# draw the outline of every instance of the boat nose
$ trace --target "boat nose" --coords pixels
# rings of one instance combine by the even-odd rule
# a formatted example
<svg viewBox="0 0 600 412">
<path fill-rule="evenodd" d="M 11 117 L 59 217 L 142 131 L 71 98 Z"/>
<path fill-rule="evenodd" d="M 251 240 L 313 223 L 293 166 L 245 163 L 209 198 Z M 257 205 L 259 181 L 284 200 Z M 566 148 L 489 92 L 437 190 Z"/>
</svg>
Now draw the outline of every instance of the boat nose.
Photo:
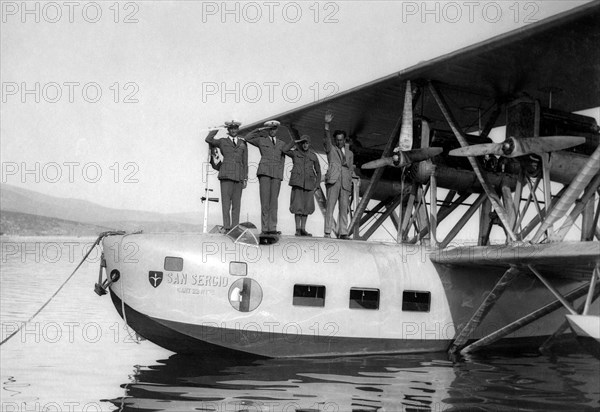
<svg viewBox="0 0 600 412">
<path fill-rule="evenodd" d="M 98 280 L 94 286 L 94 291 L 97 295 L 102 296 L 106 294 L 109 287 L 120 279 L 121 275 L 120 271 L 116 266 L 117 263 L 110 253 L 106 254 L 104 253 L 108 250 L 118 248 L 120 241 L 123 237 L 121 233 L 115 234 L 106 234 L 101 240 L 101 247 L 102 251 L 100 261 Z M 107 255 L 108 257 L 108 263 L 107 260 Z"/>
</svg>

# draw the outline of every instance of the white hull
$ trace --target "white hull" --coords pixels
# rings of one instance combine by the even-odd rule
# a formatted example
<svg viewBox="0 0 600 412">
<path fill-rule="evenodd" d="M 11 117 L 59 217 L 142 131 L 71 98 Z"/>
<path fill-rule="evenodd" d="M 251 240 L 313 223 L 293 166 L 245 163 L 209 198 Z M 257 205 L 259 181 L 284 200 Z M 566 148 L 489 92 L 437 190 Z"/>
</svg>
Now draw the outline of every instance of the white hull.
<svg viewBox="0 0 600 412">
<path fill-rule="evenodd" d="M 162 346 L 177 352 L 210 352 L 218 348 L 262 356 L 280 357 L 348 355 L 378 353 L 401 353 L 445 350 L 460 329 L 465 324 L 504 271 L 491 269 L 486 273 L 470 270 L 456 271 L 447 266 L 435 265 L 429 260 L 427 249 L 418 246 L 356 241 L 344 241 L 282 236 L 276 244 L 255 246 L 235 244 L 226 235 L 178 234 L 145 234 L 108 237 L 103 243 L 108 273 L 118 269 L 121 278 L 111 286 L 111 294 L 119 312 L 124 299 L 128 323 L 141 335 Z M 484 336 L 554 300 L 550 293 L 534 277 L 524 275 L 509 288 L 473 334 L 473 339 Z M 520 342 L 552 334 L 565 318 L 561 309 L 509 335 L 503 343 Z M 376 308 L 358 307 L 351 302 L 357 290 L 378 295 Z M 324 299 L 297 296 L 297 285 L 323 288 Z M 430 296 L 426 307 L 417 302 L 407 306 L 407 301 L 414 296 Z M 566 280 L 557 286 L 564 292 L 578 286 L 580 282 Z M 165 267 L 165 258 L 182 263 L 181 267 Z M 246 266 L 247 274 L 234 273 Z"/>
</svg>

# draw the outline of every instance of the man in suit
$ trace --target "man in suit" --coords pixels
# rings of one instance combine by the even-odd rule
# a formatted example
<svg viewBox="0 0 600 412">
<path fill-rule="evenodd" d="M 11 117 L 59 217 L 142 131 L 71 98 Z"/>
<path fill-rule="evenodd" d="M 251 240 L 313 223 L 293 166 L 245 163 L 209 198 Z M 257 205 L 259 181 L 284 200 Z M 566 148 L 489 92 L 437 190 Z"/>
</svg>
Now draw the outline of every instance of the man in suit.
<svg viewBox="0 0 600 412">
<path fill-rule="evenodd" d="M 324 148 L 328 158 L 328 169 L 325 178 L 327 197 L 324 234 L 326 238 L 330 238 L 333 225 L 333 214 L 335 206 L 339 202 L 338 235 L 340 239 L 348 239 L 348 222 L 349 200 L 352 189 L 352 178 L 354 174 L 354 163 L 353 154 L 346 143 L 346 132 L 337 129 L 333 134 L 333 143 L 330 133 L 330 124 L 334 116 L 328 111 L 325 116 L 325 125 Z"/>
<path fill-rule="evenodd" d="M 239 224 L 242 190 L 247 186 L 248 166 L 248 155 L 247 146 L 243 140 L 237 136 L 240 124 L 242 123 L 231 120 L 224 123 L 228 134 L 226 138 L 218 139 L 213 139 L 219 130 L 211 130 L 205 140 L 210 145 L 216 147 L 221 151 L 223 159 L 220 166 L 218 177 L 220 181 L 223 222 L 223 229 L 227 231 Z"/>
<path fill-rule="evenodd" d="M 256 129 L 249 133 L 245 138 L 246 142 L 255 146 L 260 150 L 261 158 L 257 171 L 257 176 L 259 181 L 261 208 L 261 229 L 264 234 L 281 234 L 277 229 L 278 200 L 285 162 L 285 157 L 283 151 L 286 143 L 277 136 L 277 130 L 280 123 L 275 120 L 264 122 L 264 127 Z M 266 136 L 259 132 L 267 130 Z"/>
</svg>

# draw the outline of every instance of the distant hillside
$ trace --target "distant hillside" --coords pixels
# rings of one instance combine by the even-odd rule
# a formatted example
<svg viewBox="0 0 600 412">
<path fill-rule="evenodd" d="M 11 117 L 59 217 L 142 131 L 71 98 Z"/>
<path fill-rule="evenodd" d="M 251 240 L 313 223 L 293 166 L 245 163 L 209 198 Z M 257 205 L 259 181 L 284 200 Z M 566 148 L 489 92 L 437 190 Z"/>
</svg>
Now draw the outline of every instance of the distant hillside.
<svg viewBox="0 0 600 412">
<path fill-rule="evenodd" d="M 98 224 L 102 222 L 123 221 L 158 222 L 178 221 L 183 223 L 198 224 L 202 221 L 201 214 L 181 214 L 171 215 L 144 211 L 115 209 L 102 206 L 88 201 L 77 199 L 56 197 L 9 185 L 3 184 L 0 187 L 0 209 L 75 221 Z"/>
<path fill-rule="evenodd" d="M 114 229 L 131 231 L 138 230 L 161 232 L 191 232 L 202 231 L 202 213 L 192 213 L 166 214 L 142 211 L 111 209 L 85 200 L 60 198 L 5 184 L 0 184 L 0 209 L 2 216 L 2 225 L 0 229 L 4 234 L 19 235 L 80 235 L 80 232 L 93 235 L 99 231 Z M 35 229 L 35 224 L 39 224 L 39 230 Z"/>
<path fill-rule="evenodd" d="M 67 236 L 94 236 L 101 232 L 112 229 L 105 227 L 83 223 L 60 219 L 2 210 L 0 214 L 0 235 L 7 235 L 31 236 L 38 235 Z"/>
</svg>

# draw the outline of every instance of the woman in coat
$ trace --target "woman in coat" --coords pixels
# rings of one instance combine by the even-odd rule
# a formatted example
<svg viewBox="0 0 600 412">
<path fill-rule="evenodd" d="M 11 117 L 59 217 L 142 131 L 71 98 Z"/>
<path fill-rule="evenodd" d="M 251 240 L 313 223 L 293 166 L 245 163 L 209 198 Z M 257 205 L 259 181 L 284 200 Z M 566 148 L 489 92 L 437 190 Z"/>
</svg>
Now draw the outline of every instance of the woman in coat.
<svg viewBox="0 0 600 412">
<path fill-rule="evenodd" d="M 287 155 L 291 157 L 293 161 L 293 166 L 289 182 L 292 187 L 290 203 L 290 212 L 295 215 L 296 232 L 295 236 L 313 236 L 305 230 L 306 226 L 307 217 L 314 212 L 315 208 L 314 199 L 314 191 L 319 187 L 321 179 L 321 174 L 320 165 L 317 156 L 310 148 L 310 137 L 304 134 L 299 140 L 288 142 L 282 151 Z M 294 144 L 298 145 L 297 149 L 293 149 Z"/>
</svg>

